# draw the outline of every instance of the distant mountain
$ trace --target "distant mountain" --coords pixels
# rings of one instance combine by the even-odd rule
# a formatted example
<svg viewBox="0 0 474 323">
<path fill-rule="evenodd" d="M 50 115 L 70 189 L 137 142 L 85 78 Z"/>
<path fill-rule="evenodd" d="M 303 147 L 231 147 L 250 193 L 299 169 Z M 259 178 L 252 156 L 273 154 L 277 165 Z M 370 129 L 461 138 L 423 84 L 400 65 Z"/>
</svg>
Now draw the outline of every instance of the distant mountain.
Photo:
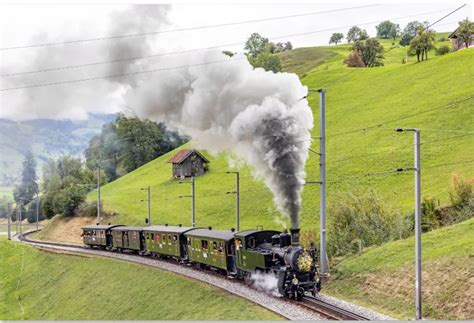
<svg viewBox="0 0 474 323">
<path fill-rule="evenodd" d="M 87 146 L 90 138 L 99 133 L 103 124 L 112 121 L 116 115 L 90 115 L 89 119 L 81 121 L 40 119 L 27 121 L 17 122 L 4 119 L 0 119 L 0 186 L 10 186 L 17 180 L 21 170 L 21 165 L 26 151 L 31 150 L 34 154 L 38 163 L 38 173 L 40 173 L 42 164 L 50 158 L 54 158 L 64 154 L 76 156 L 82 156 L 84 150 Z"/>
</svg>

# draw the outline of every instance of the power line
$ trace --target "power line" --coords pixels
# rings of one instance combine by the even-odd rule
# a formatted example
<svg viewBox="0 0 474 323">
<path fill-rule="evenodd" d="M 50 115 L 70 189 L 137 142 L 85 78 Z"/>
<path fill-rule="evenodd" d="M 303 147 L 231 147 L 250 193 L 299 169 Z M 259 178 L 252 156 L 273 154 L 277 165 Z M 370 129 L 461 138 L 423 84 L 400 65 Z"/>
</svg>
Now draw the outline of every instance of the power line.
<svg viewBox="0 0 474 323">
<path fill-rule="evenodd" d="M 274 17 L 242 21 L 200 26 L 165 30 L 131 34 L 100 37 L 67 41 L 36 44 L 18 46 L 6 47 L 0 48 L 1 51 L 19 49 L 59 45 L 98 41 L 106 40 L 119 39 L 131 37 L 137 37 L 161 34 L 194 30 L 199 30 L 220 27 L 231 26 L 252 23 L 300 17 L 316 15 L 328 13 L 339 12 L 357 9 L 361 9 L 378 6 L 380 4 L 375 4 L 373 5 L 367 5 L 355 7 L 335 9 L 329 10 L 306 13 Z"/>
<path fill-rule="evenodd" d="M 246 59 L 244 56 L 239 58 L 233 58 L 222 60 L 206 62 L 187 65 L 175 66 L 171 67 L 154 69 L 150 70 L 140 71 L 110 75 L 100 76 L 96 77 L 79 79 L 73 80 L 37 84 L 26 86 L 16 87 L 0 89 L 0 92 L 10 91 L 22 89 L 34 88 L 50 86 L 64 84 L 76 83 L 88 81 L 105 79 L 132 76 L 141 74 L 152 73 L 162 71 L 167 71 L 177 69 L 215 64 L 222 63 L 237 61 Z"/>
<path fill-rule="evenodd" d="M 399 118 L 390 120 L 377 124 L 366 127 L 350 130 L 343 132 L 341 132 L 326 136 L 327 137 L 334 137 L 353 133 L 363 131 L 370 130 L 375 128 L 379 128 L 385 125 L 396 122 L 404 120 L 412 117 L 426 113 L 456 105 L 457 103 L 472 99 L 474 96 L 471 96 L 456 100 L 444 105 L 424 110 L 411 114 L 403 116 Z M 385 130 L 389 130 L 393 131 L 393 129 L 382 129 Z"/>
<path fill-rule="evenodd" d="M 158 53 L 147 55 L 128 58 L 124 58 L 102 61 L 80 64 L 48 68 L 30 71 L 18 72 L 0 75 L 0 77 L 7 77 L 31 74 L 71 69 L 116 63 L 160 57 L 203 51 L 227 47 L 231 47 L 245 44 L 245 42 L 237 42 L 235 43 L 231 43 L 211 46 L 209 47 L 189 49 L 165 53 Z M 270 40 L 274 40 L 292 37 L 296 37 L 341 29 L 349 28 L 352 26 L 348 25 L 346 26 L 338 27 L 293 34 L 289 34 L 271 37 L 267 38 Z M 391 20 L 394 20 L 435 13 L 436 12 L 426 12 L 428 13 L 423 13 L 401 17 L 391 18 Z M 355 71 L 353 70 L 330 82 L 328 85 L 332 85 L 341 79 Z M 360 26 L 372 24 L 380 22 L 381 21 L 374 21 L 358 24 Z"/>
<path fill-rule="evenodd" d="M 437 23 L 443 20 L 449 16 L 462 8 L 466 6 L 466 4 L 463 4 L 463 5 L 452 11 L 446 15 L 436 21 L 428 26 L 427 25 L 427 29 L 431 27 Z"/>
</svg>

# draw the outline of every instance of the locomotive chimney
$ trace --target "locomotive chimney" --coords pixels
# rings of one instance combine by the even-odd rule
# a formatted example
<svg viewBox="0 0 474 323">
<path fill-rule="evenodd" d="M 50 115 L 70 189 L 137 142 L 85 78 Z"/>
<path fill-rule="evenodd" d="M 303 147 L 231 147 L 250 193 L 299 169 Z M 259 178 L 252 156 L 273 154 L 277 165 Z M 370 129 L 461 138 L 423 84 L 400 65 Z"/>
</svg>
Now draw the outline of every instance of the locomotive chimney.
<svg viewBox="0 0 474 323">
<path fill-rule="evenodd" d="M 300 229 L 298 228 L 294 229 L 290 229 L 291 235 L 291 242 L 292 246 L 299 246 L 300 242 Z"/>
</svg>

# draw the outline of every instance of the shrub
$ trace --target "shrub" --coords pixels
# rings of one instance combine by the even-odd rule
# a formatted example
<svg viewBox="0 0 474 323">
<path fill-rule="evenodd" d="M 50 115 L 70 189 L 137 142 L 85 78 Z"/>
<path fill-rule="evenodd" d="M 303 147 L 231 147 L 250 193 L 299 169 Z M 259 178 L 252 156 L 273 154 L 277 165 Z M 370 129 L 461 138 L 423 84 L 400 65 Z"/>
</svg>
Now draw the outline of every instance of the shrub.
<svg viewBox="0 0 474 323">
<path fill-rule="evenodd" d="M 95 201 L 90 203 L 84 202 L 79 205 L 79 207 L 77 213 L 79 216 L 88 217 L 93 217 L 97 216 L 97 202 Z"/>
<path fill-rule="evenodd" d="M 36 205 L 37 200 L 35 199 L 27 205 L 27 219 L 29 223 L 37 222 L 36 221 Z M 43 215 L 42 203 L 41 199 L 40 199 L 38 207 L 38 219 L 39 221 L 44 220 L 45 217 Z"/>
<path fill-rule="evenodd" d="M 359 193 L 349 193 L 344 195 L 340 195 L 329 205 L 328 212 L 331 222 L 329 223 L 330 231 L 338 234 L 331 235 L 328 244 L 328 251 L 331 256 L 339 256 L 359 252 L 364 248 L 373 245 L 378 245 L 396 238 L 405 236 L 407 230 L 404 219 L 400 216 L 399 212 L 385 202 L 385 200 L 375 192 L 371 190 L 370 191 Z"/>
<path fill-rule="evenodd" d="M 442 45 L 444 46 L 439 47 L 436 52 L 437 57 L 438 56 L 441 56 L 446 54 L 450 52 L 450 48 L 446 45 Z"/>
<path fill-rule="evenodd" d="M 448 40 L 446 37 L 440 37 L 438 40 L 438 42 L 444 42 Z"/>
<path fill-rule="evenodd" d="M 362 59 L 361 55 L 356 51 L 353 51 L 349 56 L 344 62 L 348 67 L 364 67 L 366 66 Z"/>
</svg>

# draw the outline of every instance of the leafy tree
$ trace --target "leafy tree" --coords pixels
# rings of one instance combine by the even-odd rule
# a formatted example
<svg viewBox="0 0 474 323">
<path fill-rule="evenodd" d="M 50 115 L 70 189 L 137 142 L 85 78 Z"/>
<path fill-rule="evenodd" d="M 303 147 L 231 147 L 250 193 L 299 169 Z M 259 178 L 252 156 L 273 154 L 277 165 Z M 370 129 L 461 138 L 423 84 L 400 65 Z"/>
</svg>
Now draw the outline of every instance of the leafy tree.
<svg viewBox="0 0 474 323">
<path fill-rule="evenodd" d="M 361 56 L 358 51 L 352 51 L 348 57 L 344 62 L 348 67 L 366 67 L 366 66 Z"/>
<path fill-rule="evenodd" d="M 416 36 L 418 28 L 424 25 L 418 21 L 412 21 L 407 24 L 404 29 L 402 33 L 402 38 L 400 41 L 400 45 L 405 46 L 409 45 L 410 41 Z"/>
<path fill-rule="evenodd" d="M 245 44 L 244 48 L 249 56 L 254 57 L 265 52 L 269 51 L 269 47 L 270 45 L 268 38 L 263 37 L 259 34 L 257 33 L 253 33 L 248 39 Z"/>
<path fill-rule="evenodd" d="M 349 29 L 349 30 L 346 38 L 348 42 L 354 42 L 356 41 L 368 39 L 369 37 L 368 33 L 360 28 L 356 26 L 354 26 Z"/>
<path fill-rule="evenodd" d="M 41 199 L 37 200 L 38 199 L 34 199 L 31 203 L 29 203 L 26 209 L 26 216 L 29 223 L 33 223 L 36 222 L 36 206 L 38 202 L 38 219 L 39 221 L 44 220 L 45 217 L 44 217 L 41 204 L 42 204 Z"/>
<path fill-rule="evenodd" d="M 395 39 L 399 33 L 400 29 L 399 25 L 391 22 L 387 20 L 382 22 L 378 25 L 376 27 L 377 32 L 377 36 L 383 38 L 387 38 L 385 39 L 391 38 Z"/>
<path fill-rule="evenodd" d="M 459 26 L 457 31 L 457 35 L 460 40 L 464 43 L 466 48 L 468 48 L 472 38 L 472 36 L 474 33 L 474 22 L 472 22 L 467 19 L 464 20 L 459 22 Z"/>
<path fill-rule="evenodd" d="M 280 72 L 282 69 L 281 62 L 279 57 L 269 52 L 265 52 L 253 57 L 249 57 L 249 61 L 252 66 L 257 67 L 261 67 L 265 69 L 267 71 Z"/>
<path fill-rule="evenodd" d="M 31 151 L 27 151 L 23 164 L 22 172 L 21 177 L 21 182 L 15 189 L 13 193 L 15 202 L 18 204 L 25 205 L 31 202 L 36 194 L 38 193 L 38 188 L 36 170 L 36 162 L 33 155 Z"/>
<path fill-rule="evenodd" d="M 400 28 L 398 24 L 393 24 L 390 29 L 389 33 L 390 39 L 391 37 L 394 41 L 400 34 Z"/>
<path fill-rule="evenodd" d="M 341 33 L 333 33 L 329 41 L 329 44 L 334 43 L 336 46 L 344 37 L 345 36 Z"/>
<path fill-rule="evenodd" d="M 111 181 L 120 176 L 119 171 L 119 165 L 126 165 L 125 171 L 130 171 L 186 142 L 187 138 L 182 136 L 175 132 L 170 130 L 163 124 L 159 124 L 146 120 L 141 120 L 137 118 L 127 118 L 122 114 L 118 114 L 115 121 L 103 125 L 101 133 L 95 136 L 90 140 L 88 148 L 85 150 L 86 164 L 89 169 L 95 171 L 99 165 L 106 175 L 107 181 Z"/>
<path fill-rule="evenodd" d="M 289 41 L 287 41 L 284 45 L 285 50 L 292 50 L 293 48 L 292 43 Z"/>
<path fill-rule="evenodd" d="M 349 57 L 345 61 L 348 66 L 360 66 L 359 56 L 362 61 L 366 67 L 370 67 L 383 66 L 383 55 L 384 51 L 383 47 L 378 40 L 374 39 L 368 39 L 364 41 L 357 41 L 353 44 L 351 53 Z"/>
<path fill-rule="evenodd" d="M 254 68 L 261 67 L 268 71 L 278 72 L 281 71 L 281 62 L 279 57 L 273 54 L 277 48 L 275 44 L 269 42 L 269 40 L 257 33 L 253 33 L 249 38 L 246 43 L 244 49 L 246 50 L 246 54 L 250 63 Z M 277 47 L 283 49 L 283 45 Z"/>
<path fill-rule="evenodd" d="M 96 181 L 95 174 L 90 170 L 84 167 L 80 159 L 68 156 L 64 156 L 55 161 L 51 160 L 45 165 L 43 173 L 43 193 L 41 201 L 42 212 L 46 218 L 50 218 L 57 214 L 61 214 L 65 216 L 70 216 L 74 215 L 75 210 L 85 199 L 87 191 L 95 187 Z"/>
<path fill-rule="evenodd" d="M 435 33 L 433 30 L 427 29 L 423 26 L 418 28 L 417 35 L 411 40 L 410 45 L 410 54 L 415 55 L 416 53 L 418 63 L 420 60 L 420 54 L 422 62 L 425 58 L 428 60 L 428 54 L 429 50 L 435 49 L 434 43 L 435 41 Z"/>
</svg>

